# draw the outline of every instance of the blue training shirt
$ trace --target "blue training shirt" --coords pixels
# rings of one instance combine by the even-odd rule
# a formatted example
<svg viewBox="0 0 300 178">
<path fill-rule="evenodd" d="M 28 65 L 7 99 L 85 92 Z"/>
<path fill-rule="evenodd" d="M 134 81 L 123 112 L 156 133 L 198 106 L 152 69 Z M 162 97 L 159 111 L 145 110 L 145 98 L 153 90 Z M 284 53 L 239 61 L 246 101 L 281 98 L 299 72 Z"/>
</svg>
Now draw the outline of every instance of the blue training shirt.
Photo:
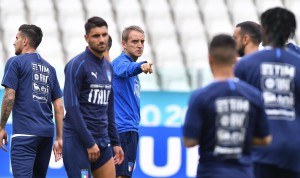
<svg viewBox="0 0 300 178">
<path fill-rule="evenodd" d="M 290 50 L 294 52 L 299 55 L 300 55 L 300 48 L 294 44 L 293 43 L 290 43 L 286 44 L 286 47 Z"/>
<path fill-rule="evenodd" d="M 200 157 L 197 174 L 200 178 L 211 177 L 220 177 L 241 178 L 252 178 L 251 162 L 251 150 L 253 137 L 264 137 L 269 135 L 269 127 L 263 105 L 263 101 L 260 92 L 255 88 L 244 82 L 237 79 L 230 79 L 225 81 L 216 81 L 203 88 L 197 90 L 191 95 L 185 121 L 183 127 L 183 136 L 188 138 L 197 139 L 200 146 L 199 151 Z"/>
<path fill-rule="evenodd" d="M 65 77 L 64 100 L 66 110 L 66 114 L 64 120 L 64 126 L 63 137 L 78 136 L 88 149 L 95 144 L 94 138 L 101 138 L 109 140 L 113 146 L 120 145 L 119 142 L 115 126 L 113 93 L 112 84 L 112 74 L 113 74 L 111 65 L 104 57 L 101 60 L 90 51 L 88 47 L 86 50 L 68 62 L 65 68 Z"/>
<path fill-rule="evenodd" d="M 141 89 L 140 82 L 138 76 L 142 71 L 140 66 L 147 61 L 140 62 L 136 62 L 128 55 L 124 52 L 120 53 L 122 54 L 112 61 L 113 71 L 114 71 L 113 78 L 113 86 L 115 94 L 114 96 L 115 104 L 116 126 L 119 133 L 130 131 L 138 131 L 140 120 L 140 87 Z"/>
<path fill-rule="evenodd" d="M 300 172 L 300 136 L 299 138 L 300 129 L 300 56 L 285 49 L 275 48 L 277 49 L 266 49 L 244 57 L 239 61 L 235 67 L 235 72 L 236 76 L 250 84 L 261 90 L 264 98 L 264 104 L 268 117 L 273 138 L 272 142 L 269 146 L 255 149 L 254 154 L 254 159 L 256 162 L 276 165 L 282 168 Z"/>
<path fill-rule="evenodd" d="M 52 108 L 52 101 L 62 97 L 62 93 L 56 75 L 55 69 L 37 53 L 27 53 L 10 58 L 7 62 L 2 82 L 2 86 L 14 89 L 15 91 L 15 100 L 12 112 L 13 120 L 13 134 L 24 134 L 48 137 L 53 137 L 54 133 L 54 128 Z"/>
</svg>

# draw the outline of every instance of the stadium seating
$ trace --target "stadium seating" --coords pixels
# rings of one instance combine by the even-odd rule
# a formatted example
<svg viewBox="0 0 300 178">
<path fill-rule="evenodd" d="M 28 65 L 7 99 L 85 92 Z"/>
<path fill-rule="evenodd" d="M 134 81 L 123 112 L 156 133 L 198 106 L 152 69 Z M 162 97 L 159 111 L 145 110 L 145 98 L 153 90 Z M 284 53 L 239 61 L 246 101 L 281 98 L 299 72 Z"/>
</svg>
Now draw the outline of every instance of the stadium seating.
<svg viewBox="0 0 300 178">
<path fill-rule="evenodd" d="M 107 21 L 109 28 L 109 33 L 112 37 L 113 43 L 110 53 L 111 59 L 115 58 L 122 52 L 121 41 L 121 33 L 125 26 L 138 25 L 144 29 L 146 37 L 144 53 L 139 60 L 148 60 L 154 63 L 155 72 L 151 75 L 140 74 L 140 78 L 142 85 L 142 90 L 157 90 L 188 91 L 204 85 L 212 79 L 208 63 L 208 42 L 215 35 L 221 33 L 232 34 L 235 24 L 248 20 L 259 22 L 259 14 L 268 8 L 277 6 L 286 7 L 295 13 L 299 27 L 300 21 L 300 0 L 125 0 L 34 0 L 0 0 L 0 55 L 1 59 L 0 78 L 2 78 L 4 65 L 7 58 L 14 55 L 13 45 L 18 27 L 22 24 L 27 23 L 35 24 L 41 27 L 44 33 L 44 38 L 38 50 L 44 58 L 48 60 L 56 68 L 62 87 L 64 82 L 63 67 L 73 57 L 85 49 L 86 43 L 84 39 L 84 24 L 86 19 L 93 16 L 103 17 Z M 300 28 L 297 28 L 295 41 L 299 46 L 300 38 Z"/>
<path fill-rule="evenodd" d="M 246 21 L 253 21 L 258 23 L 259 22 L 258 17 L 258 12 L 253 1 L 254 0 L 242 0 L 244 1 L 238 0 L 227 0 L 227 2 L 228 10 L 229 10 L 232 17 L 233 23 L 233 25 L 235 25 L 241 22 Z"/>
<path fill-rule="evenodd" d="M 259 13 L 261 13 L 268 9 L 272 7 L 283 7 L 283 5 L 282 0 L 255 0 L 256 6 Z"/>
</svg>

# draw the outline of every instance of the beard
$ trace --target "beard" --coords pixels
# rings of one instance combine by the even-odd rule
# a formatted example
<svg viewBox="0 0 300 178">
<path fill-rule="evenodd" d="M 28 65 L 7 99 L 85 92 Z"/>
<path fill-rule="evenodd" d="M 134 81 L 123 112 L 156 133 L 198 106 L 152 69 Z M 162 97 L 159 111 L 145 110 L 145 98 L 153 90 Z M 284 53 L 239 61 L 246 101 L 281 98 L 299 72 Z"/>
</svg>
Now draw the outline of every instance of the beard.
<svg viewBox="0 0 300 178">
<path fill-rule="evenodd" d="M 103 49 L 99 47 L 100 43 L 99 45 L 95 44 L 90 44 L 90 48 L 94 51 L 98 53 L 104 53 L 106 48 L 104 47 Z"/>
<path fill-rule="evenodd" d="M 237 50 L 239 56 L 242 57 L 245 55 L 245 46 L 243 46 Z"/>
<path fill-rule="evenodd" d="M 19 50 L 15 49 L 15 55 L 20 55 L 22 53 L 21 50 Z"/>
</svg>

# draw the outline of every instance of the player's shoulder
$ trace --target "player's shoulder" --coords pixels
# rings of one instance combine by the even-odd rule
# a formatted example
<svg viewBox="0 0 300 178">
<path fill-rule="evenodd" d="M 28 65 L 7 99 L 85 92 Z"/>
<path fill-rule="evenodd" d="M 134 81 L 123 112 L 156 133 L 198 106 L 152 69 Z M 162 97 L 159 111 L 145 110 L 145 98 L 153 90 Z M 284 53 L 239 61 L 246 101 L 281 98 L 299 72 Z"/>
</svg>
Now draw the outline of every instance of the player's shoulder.
<svg viewBox="0 0 300 178">
<path fill-rule="evenodd" d="M 105 58 L 101 59 L 103 60 L 103 65 L 104 63 L 105 68 L 108 68 L 112 70 L 112 63 L 105 59 Z"/>
<path fill-rule="evenodd" d="M 237 84 L 239 92 L 242 96 L 246 98 L 253 103 L 260 106 L 262 103 L 262 95 L 260 90 L 253 86 L 241 80 L 239 80 Z"/>
<path fill-rule="evenodd" d="M 295 63 L 300 62 L 300 52 L 299 50 L 299 54 L 292 50 L 288 48 L 284 51 L 284 53 L 287 57 L 287 59 L 295 60 L 297 62 Z"/>
<path fill-rule="evenodd" d="M 71 68 L 75 67 L 79 67 L 78 66 L 83 64 L 85 61 L 86 56 L 85 52 L 83 52 L 77 55 L 67 62 L 66 67 L 73 67 Z"/>
<path fill-rule="evenodd" d="M 297 54 L 298 55 L 300 55 L 300 48 L 296 45 L 290 42 L 291 43 L 286 44 L 286 47 L 291 51 Z"/>
<path fill-rule="evenodd" d="M 17 61 L 21 58 L 18 56 L 12 56 L 14 57 L 10 57 L 6 62 L 8 64 L 14 61 Z"/>
<path fill-rule="evenodd" d="M 13 56 L 8 59 L 6 63 L 6 65 L 10 65 L 13 64 L 21 67 L 25 66 L 23 65 L 25 61 L 26 63 L 26 59 L 27 55 L 25 54 L 21 54 L 19 55 Z"/>
<path fill-rule="evenodd" d="M 238 79 L 237 78 L 237 83 L 241 90 L 246 91 L 247 91 L 247 93 L 254 95 L 258 95 L 256 96 L 260 95 L 260 90 L 246 82 L 242 80 Z"/>
<path fill-rule="evenodd" d="M 218 82 L 211 82 L 211 83 L 201 88 L 199 88 L 193 91 L 191 95 L 191 98 L 196 98 L 202 100 L 206 99 L 207 98 L 208 98 L 215 93 L 219 93 L 217 91 L 220 87 L 221 84 Z"/>
<path fill-rule="evenodd" d="M 122 52 L 119 56 L 114 59 L 111 64 L 112 64 L 112 66 L 116 65 L 121 62 L 128 61 L 130 61 L 126 54 L 124 53 L 126 52 Z"/>
<path fill-rule="evenodd" d="M 238 63 L 253 63 L 261 61 L 258 59 L 264 58 L 262 57 L 268 56 L 271 52 L 271 50 L 267 49 L 262 49 L 262 50 L 254 52 L 241 58 Z"/>
</svg>

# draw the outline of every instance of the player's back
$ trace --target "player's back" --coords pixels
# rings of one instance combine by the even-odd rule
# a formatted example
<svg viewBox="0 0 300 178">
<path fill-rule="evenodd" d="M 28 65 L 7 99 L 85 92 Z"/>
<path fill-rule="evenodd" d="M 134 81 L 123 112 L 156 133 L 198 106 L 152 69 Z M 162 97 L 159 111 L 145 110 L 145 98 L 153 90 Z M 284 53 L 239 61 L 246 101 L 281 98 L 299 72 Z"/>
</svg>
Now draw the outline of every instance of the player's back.
<svg viewBox="0 0 300 178">
<path fill-rule="evenodd" d="M 266 163 L 279 165 L 283 168 L 291 169 L 296 171 L 300 171 L 300 156 L 299 152 L 300 148 L 300 138 L 297 136 L 300 132 L 300 56 L 287 50 L 276 48 L 278 49 L 266 49 L 245 57 L 235 66 L 235 75 L 242 80 L 244 80 L 262 91 L 266 112 L 268 116 L 273 140 L 270 146 L 255 149 L 254 156 L 255 161 Z"/>
<path fill-rule="evenodd" d="M 238 178 L 242 177 L 247 178 L 253 177 L 253 174 L 251 170 L 251 157 L 252 137 L 264 137 L 268 135 L 268 126 L 263 108 L 263 104 L 260 93 L 258 90 L 242 81 L 235 79 L 222 81 L 217 81 L 204 88 L 197 91 L 192 95 L 191 99 L 198 108 L 196 112 L 200 113 L 200 118 L 195 118 L 194 122 L 201 122 L 202 126 L 201 128 L 199 142 L 200 162 L 197 173 L 198 177 L 202 178 L 211 177 L 209 178 L 227 177 Z M 192 117 L 192 113 L 189 115 Z"/>
<path fill-rule="evenodd" d="M 52 106 L 51 102 L 56 99 L 62 96 L 60 88 L 57 79 L 55 69 L 37 53 L 24 53 L 26 54 L 19 55 L 9 59 L 6 65 L 5 74 L 3 78 L 2 85 L 14 89 L 16 93 L 15 101 L 13 109 L 13 130 L 14 134 L 26 134 L 51 137 L 49 136 L 53 136 L 53 130 L 54 128 L 52 118 L 53 120 Z"/>
</svg>

